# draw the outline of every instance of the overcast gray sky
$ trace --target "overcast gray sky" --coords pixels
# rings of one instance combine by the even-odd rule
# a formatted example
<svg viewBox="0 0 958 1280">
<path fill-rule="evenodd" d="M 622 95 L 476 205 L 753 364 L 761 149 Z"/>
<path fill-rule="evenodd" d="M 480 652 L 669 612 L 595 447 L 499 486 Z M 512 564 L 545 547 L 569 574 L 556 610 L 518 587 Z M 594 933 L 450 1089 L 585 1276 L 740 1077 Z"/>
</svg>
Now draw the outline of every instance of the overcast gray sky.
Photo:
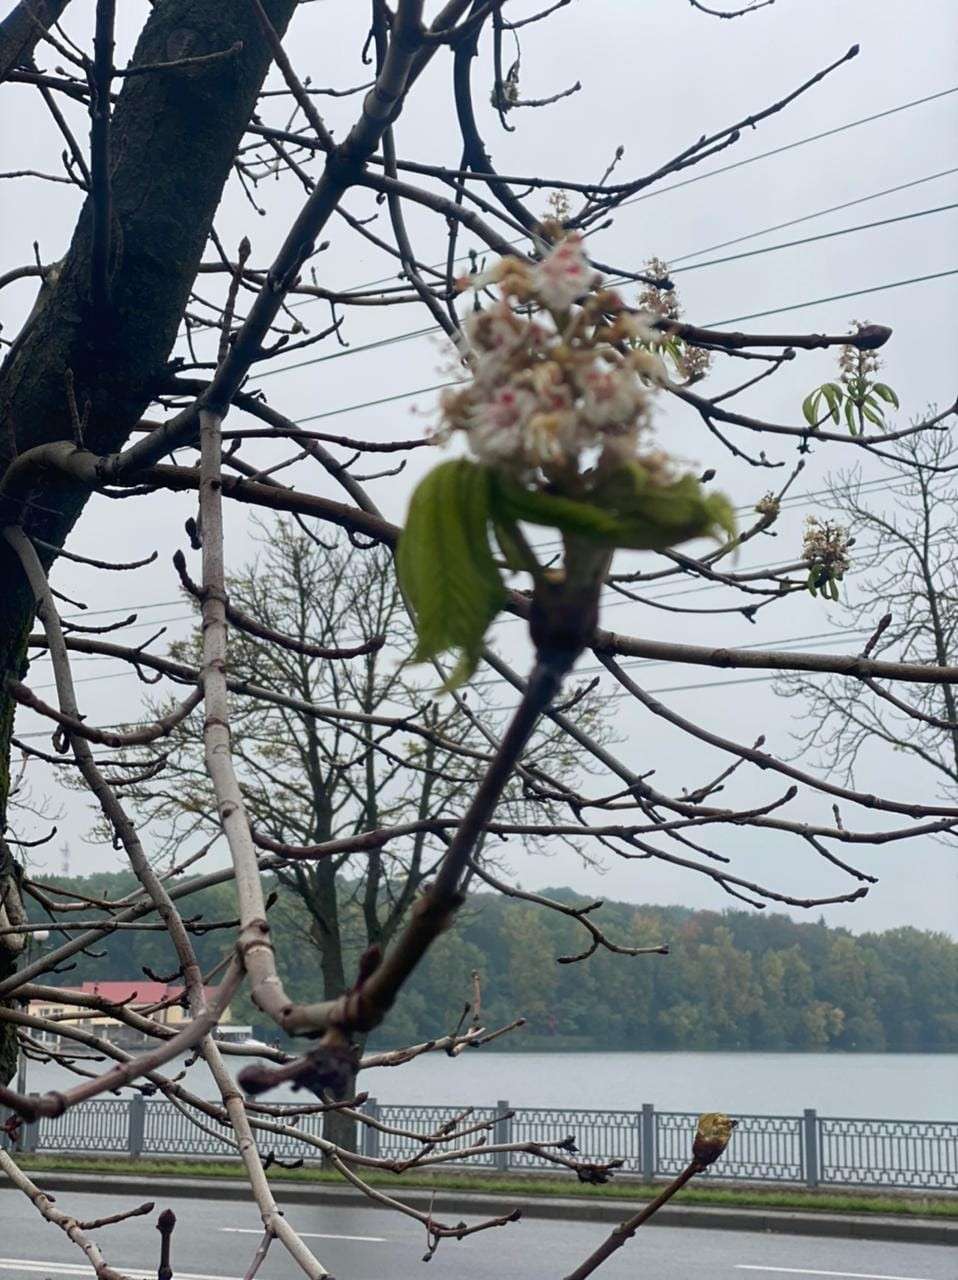
<svg viewBox="0 0 958 1280">
<path fill-rule="evenodd" d="M 613 227 L 594 240 L 596 257 L 637 267 L 652 254 L 681 265 L 958 202 L 958 157 L 958 9 L 952 0 L 785 0 L 736 22 L 707 18 L 681 0 L 579 0 L 523 34 L 522 96 L 542 97 L 581 79 L 583 91 L 546 110 L 516 113 L 517 132 L 503 135 L 481 89 L 476 95 L 481 124 L 499 170 L 588 180 L 599 175 L 618 144 L 624 145 L 623 176 L 649 171 L 701 135 L 770 104 L 857 42 L 861 55 L 682 183 L 668 181 L 620 211 Z M 955 209 L 676 275 L 687 318 L 705 324 L 772 312 L 747 323 L 769 331 L 841 330 L 853 316 L 893 326 L 883 374 L 899 393 L 904 417 L 955 397 L 956 275 L 808 307 L 804 303 L 958 269 Z M 420 390 L 441 381 L 445 356 L 435 338 L 426 335 L 369 353 L 316 349 L 334 357 L 257 380 L 277 408 L 297 419 L 324 414 L 323 427 L 378 439 L 419 432 L 432 420 L 436 394 Z M 92 499 L 70 544 L 93 557 L 161 553 L 155 566 L 124 579 L 59 563 L 54 583 L 95 610 L 138 611 L 144 628 L 165 621 L 174 637 L 188 624 L 169 561 L 195 500 L 163 493 L 135 503 Z M 958 933 L 958 878 L 954 852 L 928 841 L 864 851 L 861 862 L 882 879 L 864 902 L 826 910 L 825 918 L 858 931 L 911 924 Z M 765 733 L 770 750 L 790 754 L 793 706 L 776 697 L 769 679 L 741 681 L 708 669 L 664 664 L 641 675 L 670 705 L 716 731 L 745 742 Z M 861 639 L 836 633 L 835 611 L 803 594 L 763 613 L 754 627 L 741 618 L 682 618 L 616 600 L 605 615 L 614 630 L 657 638 L 776 646 L 787 640 L 850 652 Z M 608 897 L 724 908 L 731 901 L 711 882 L 657 863 L 612 864 L 601 878 L 566 852 L 533 860 L 514 844 L 508 860 L 526 887 L 563 883 Z M 287 46 L 300 74 L 325 85 L 357 83 L 367 8 L 342 0 L 304 5 Z M 46 262 L 65 251 L 78 204 L 71 189 L 34 181 L 3 185 L 0 272 L 30 260 L 35 238 Z M 619 698 L 612 704 L 623 757 L 668 792 L 719 771 L 730 758 L 686 739 Z M 817 896 L 846 889 L 846 882 L 790 839 L 731 829 L 716 839 L 739 873 L 791 892 Z M 458 155 L 447 58 L 438 57 L 413 96 L 396 131 L 401 155 L 455 165 Z M 0 168 L 57 171 L 60 142 L 29 88 L 6 85 L 0 92 Z M 656 425 L 665 447 L 697 464 L 718 466 L 718 485 L 746 507 L 778 478 L 735 462 L 706 439 L 694 413 L 675 403 L 661 409 Z M 301 202 L 295 182 L 262 183 L 255 197 L 268 213 L 259 218 L 232 184 L 216 223 L 227 246 L 249 234 L 255 265 L 268 262 Z M 77 661 L 83 707 L 92 723 L 109 723 L 133 717 L 140 693 L 135 677 L 106 660 Z M 797 422 L 803 396 L 832 373 L 834 356 L 813 352 L 750 396 L 749 413 Z M 395 272 L 392 263 L 336 223 L 316 267 L 321 284 L 354 286 Z M 858 783 L 904 800 L 929 799 L 935 782 L 906 757 L 870 752 Z M 59 796 L 74 874 L 118 864 L 110 846 L 84 842 L 87 819 L 77 795 Z M 395 308 L 349 316 L 346 337 L 352 346 L 427 326 L 426 314 Z M 765 540 L 743 557 L 744 566 L 798 554 L 805 511 L 825 512 L 815 497 L 783 515 L 776 541 Z M 369 486 L 387 515 L 400 521 L 411 486 L 434 457 L 421 450 L 403 476 Z M 812 454 L 794 493 L 819 492 L 829 469 L 858 461 L 854 449 L 839 447 Z M 748 240 L 737 248 L 702 254 L 713 245 L 928 177 L 918 185 Z M 0 316 L 10 337 L 32 303 L 35 286 L 29 281 L 0 293 Z M 237 569 L 250 554 L 249 510 L 229 511 L 229 560 Z M 442 226 L 413 215 L 411 225 L 418 252 L 428 261 L 443 256 Z M 66 29 L 85 43 L 91 30 L 92 0 L 72 0 Z M 777 782 L 759 775 L 729 793 L 729 801 L 779 794 Z M 507 656 L 524 654 L 519 624 L 505 618 L 495 637 Z M 148 8 L 128 0 L 120 9 L 126 51 Z M 340 137 L 354 116 L 356 99 L 331 101 L 327 117 Z M 794 815 L 829 821 L 831 799 L 809 795 Z M 60 839 L 33 858 L 38 869 L 58 869 Z M 937 94 L 945 95 L 851 129 L 841 126 Z M 291 478 L 333 496 L 327 477 L 302 470 Z M 35 796 L 51 788 L 46 766 L 28 766 Z M 316 303 L 301 312 L 318 329 L 329 315 Z M 373 203 L 359 196 L 346 202 L 357 215 L 374 212 Z M 30 681 L 41 689 L 49 669 L 37 662 Z M 21 712 L 19 731 L 36 732 L 37 718 Z M 477 87 L 490 82 L 487 56 L 476 73 Z M 351 407 L 403 393 L 395 403 Z M 883 475 L 875 462 L 866 462 L 865 478 Z M 739 368 L 716 375 L 731 386 Z M 830 137 L 788 146 L 833 129 Z"/>
</svg>

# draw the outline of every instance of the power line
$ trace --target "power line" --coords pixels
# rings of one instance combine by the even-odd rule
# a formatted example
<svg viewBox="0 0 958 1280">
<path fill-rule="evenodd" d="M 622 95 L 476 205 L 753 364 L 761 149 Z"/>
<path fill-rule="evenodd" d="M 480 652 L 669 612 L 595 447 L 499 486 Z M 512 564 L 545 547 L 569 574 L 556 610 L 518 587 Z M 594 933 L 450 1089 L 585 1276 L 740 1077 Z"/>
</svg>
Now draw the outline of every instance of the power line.
<svg viewBox="0 0 958 1280">
<path fill-rule="evenodd" d="M 677 183 L 642 193 L 622 203 L 621 207 L 658 196 L 665 193 L 730 171 L 758 161 L 846 131 L 860 126 L 948 96 L 958 91 L 958 85 L 948 89 L 906 102 L 872 115 L 854 120 L 826 131 L 814 134 L 748 158 L 696 175 Z M 397 277 L 396 273 L 353 286 L 354 291 L 369 289 L 381 284 L 390 283 Z M 891 193 L 913 184 L 903 184 L 903 187 L 894 187 L 875 195 Z M 458 255 L 454 262 L 459 263 L 469 260 L 469 254 Z M 432 264 L 433 270 L 445 267 L 445 261 Z M 521 237 L 509 242 L 516 245 L 522 243 L 525 237 Z M 829 212 L 846 206 L 840 205 L 822 212 Z M 309 299 L 298 305 L 306 305 L 313 300 Z M 710 252 L 710 248 L 699 252 Z M 945 173 L 955 172 L 948 169 Z M 719 245 L 711 248 L 725 247 Z M 792 225 L 787 223 L 780 226 Z"/>
<path fill-rule="evenodd" d="M 792 219 L 725 241 L 714 244 L 694 252 L 669 258 L 669 263 L 680 263 L 690 258 L 731 246 L 775 231 L 784 229 L 818 217 L 862 204 L 884 196 L 912 188 L 943 177 L 958 173 L 958 167 L 954 167 L 848 201 Z"/>
<path fill-rule="evenodd" d="M 420 395 L 462 384 L 462 380 L 455 379 L 401 393 L 397 393 L 384 397 L 306 416 L 298 419 L 298 424 L 311 422 L 353 412 L 357 410 L 374 407 L 407 399 Z"/>
<path fill-rule="evenodd" d="M 804 145 L 843 133 L 860 126 L 945 97 L 958 91 L 958 85 L 849 122 L 734 162 L 650 191 L 641 193 L 622 202 L 617 208 L 643 201 L 746 166 L 771 157 L 788 152 Z"/>
<path fill-rule="evenodd" d="M 125 608 L 134 613 L 182 605 L 182 598 L 141 603 L 131 606 L 116 606 L 61 615 L 64 621 L 100 616 L 120 612 Z M 829 487 L 783 497 L 779 509 L 789 509 L 832 495 Z M 871 480 L 865 481 L 859 486 L 859 492 L 869 494 L 889 487 L 891 483 L 886 477 L 876 477 Z M 130 629 L 154 625 L 165 625 L 195 617 L 191 614 L 164 618 L 148 619 L 131 625 Z M 782 567 L 789 562 L 776 560 L 745 566 L 747 572 Z M 534 550 L 542 551 L 559 545 L 557 539 L 545 539 L 534 544 Z M 707 582 L 691 590 L 719 588 L 728 585 L 720 582 Z M 604 608 L 617 607 L 631 602 L 625 600 L 612 600 L 605 603 Z M 738 515 L 749 513 L 753 509 L 748 503 L 734 509 Z M 653 598 L 667 598 L 688 592 L 663 592 Z"/>
<path fill-rule="evenodd" d="M 154 602 L 145 602 L 130 606 L 123 605 L 60 615 L 64 621 L 102 616 L 123 611 L 139 613 L 144 611 L 183 605 L 182 597 Z M 806 491 L 783 498 L 779 508 L 784 510 L 832 495 L 829 487 L 812 491 Z M 858 491 L 866 494 L 888 487 L 891 482 L 886 477 L 876 477 L 861 484 Z M 178 615 L 173 618 L 149 619 L 137 626 L 166 624 L 184 619 L 194 615 Z M 773 569 L 780 561 L 771 561 L 760 564 L 746 566 L 746 570 Z M 545 550 L 554 545 L 558 546 L 558 540 L 546 539 L 533 545 L 535 550 Z M 747 514 L 754 509 L 751 505 L 745 504 L 735 508 L 737 515 Z M 720 583 L 708 583 L 709 587 L 724 585 Z"/>
<path fill-rule="evenodd" d="M 752 319 L 781 314 L 831 302 L 863 296 L 942 278 L 958 274 L 958 268 L 943 271 L 806 301 L 730 318 L 705 322 L 707 327 L 726 325 Z M 453 379 L 447 381 L 325 411 L 298 419 L 299 425 L 399 401 L 462 384 L 463 379 Z"/>
<path fill-rule="evenodd" d="M 710 322 L 711 325 L 726 325 L 803 309 L 836 301 L 858 297 L 951 276 L 958 274 L 958 268 L 938 272 L 844 293 L 829 296 L 791 305 Z"/>
<path fill-rule="evenodd" d="M 675 183 L 636 195 L 616 207 L 621 208 L 742 167 L 863 125 L 948 96 L 958 91 L 958 85 L 946 90 L 901 104 L 885 110 L 806 137 L 784 145 L 703 173 L 699 173 Z M 856 204 L 904 189 L 956 171 L 951 169 L 938 174 L 890 188 L 878 193 L 826 209 L 752 234 L 756 236 Z M 353 291 L 368 289 L 395 280 L 395 274 L 354 286 Z M 740 238 L 675 259 L 680 261 L 749 237 Z M 459 263 L 469 260 L 469 254 L 462 254 L 454 260 Z M 307 306 L 316 299 L 304 299 L 295 306 Z M 445 263 L 433 263 L 433 270 L 442 267 Z M 521 237 L 509 243 L 520 244 L 525 237 Z M 283 368 L 303 367 L 296 365 Z M 269 374 L 280 371 L 272 369 Z"/>
<path fill-rule="evenodd" d="M 67 621 L 74 619 L 95 617 L 110 613 L 117 612 L 125 608 L 129 611 L 139 611 L 176 605 L 180 605 L 184 602 L 181 597 L 172 600 L 140 604 L 132 606 L 117 606 L 110 608 L 103 608 L 96 610 L 86 610 L 75 613 L 61 615 L 62 620 Z"/>
<path fill-rule="evenodd" d="M 850 642 L 855 639 L 866 637 L 873 631 L 872 627 L 853 627 L 820 633 L 811 636 L 793 637 L 777 641 L 759 641 L 743 645 L 734 646 L 735 651 L 768 648 L 799 653 L 815 649 L 814 641 L 831 639 L 838 643 Z M 665 666 L 684 665 L 668 659 L 636 659 L 622 661 L 618 664 L 625 670 L 643 669 L 648 670 Z M 483 688 L 510 682 L 501 676 L 490 676 L 471 681 L 468 688 Z M 573 672 L 575 676 L 601 674 L 606 668 L 600 663 L 576 667 Z M 657 690 L 662 692 L 671 690 Z"/>
<path fill-rule="evenodd" d="M 646 691 L 651 694 L 680 692 L 749 683 L 769 682 L 779 676 L 775 675 L 736 678 L 693 684 L 651 689 Z M 48 738 L 53 730 L 19 733 L 15 736 L 21 741 L 35 740 Z M 514 710 L 518 704 L 506 704 L 492 708 L 484 708 L 484 713 L 495 712 L 505 713 Z M 625 696 L 625 690 L 613 689 L 605 695 L 606 701 L 614 700 Z M 107 676 L 84 677 L 73 683 L 81 683 L 87 680 L 101 680 L 115 677 Z M 123 728 L 126 722 L 117 722 L 113 724 L 100 727 L 106 730 Z M 32 763 L 37 762 L 38 757 L 27 757 L 26 762 Z M 504 679 L 500 679 L 499 683 L 508 683 Z M 133 674 L 121 672 L 117 675 Z M 469 687 L 475 687 L 474 683 Z"/>
<path fill-rule="evenodd" d="M 785 651 L 800 653 L 815 647 L 808 640 L 831 637 L 841 642 L 849 642 L 856 637 L 868 635 L 873 628 L 848 628 L 811 637 L 801 637 L 803 643 L 791 646 Z M 650 693 L 674 692 L 720 685 L 754 682 L 778 678 L 782 673 L 777 673 L 764 677 L 747 677 L 710 682 L 705 684 L 688 684 L 650 689 Z M 682 665 L 664 659 L 658 660 L 637 659 L 619 663 L 623 670 L 631 670 L 641 667 L 645 669 L 670 665 Z M 135 671 L 127 669 L 100 675 L 79 677 L 73 682 L 78 685 L 136 675 Z M 511 684 L 504 676 L 493 676 L 470 682 L 469 688 L 476 689 Z M 600 673 L 606 669 L 600 663 L 576 668 L 572 674 L 581 675 Z M 15 735 L 23 740 L 47 737 L 49 730 Z M 743 650 L 765 647 L 765 643 L 757 642 L 755 644 L 736 646 Z M 36 691 L 56 687 L 51 683 L 35 686 Z M 488 709 L 499 712 L 511 709 L 505 705 Z M 117 728 L 129 722 L 124 721 L 102 728 Z M 778 645 L 787 643 L 779 640 Z"/>
<path fill-rule="evenodd" d="M 746 258 L 841 236 L 954 209 L 958 204 L 953 203 L 847 228 L 842 228 L 818 235 L 764 247 L 743 253 L 708 261 L 670 268 L 670 274 L 679 274 Z M 256 382 L 280 374 L 346 357 L 365 353 L 440 332 L 440 325 L 430 325 L 372 341 L 263 371 L 256 375 Z M 761 236 L 779 228 L 817 217 L 847 206 L 839 205 L 807 215 L 801 218 L 738 237 L 724 244 L 731 245 Z M 918 183 L 909 183 L 847 203 L 858 204 Z M 668 261 L 679 262 L 711 250 L 706 249 Z M 958 172 L 957 168 L 916 181 L 921 183 L 946 174 Z M 613 285 L 626 283 L 625 278 L 615 277 L 608 282 Z"/>
<path fill-rule="evenodd" d="M 670 268 L 670 275 L 677 274 L 749 258 L 780 250 L 808 244 L 884 226 L 907 221 L 958 208 L 958 202 L 887 218 L 781 243 L 705 261 L 684 267 Z"/>
<path fill-rule="evenodd" d="M 422 328 L 375 340 L 353 347 L 343 348 L 336 351 L 291 364 L 263 371 L 254 377 L 257 382 L 268 377 L 305 367 L 375 350 L 401 342 L 411 340 L 441 331 L 439 325 L 430 325 Z"/>
</svg>

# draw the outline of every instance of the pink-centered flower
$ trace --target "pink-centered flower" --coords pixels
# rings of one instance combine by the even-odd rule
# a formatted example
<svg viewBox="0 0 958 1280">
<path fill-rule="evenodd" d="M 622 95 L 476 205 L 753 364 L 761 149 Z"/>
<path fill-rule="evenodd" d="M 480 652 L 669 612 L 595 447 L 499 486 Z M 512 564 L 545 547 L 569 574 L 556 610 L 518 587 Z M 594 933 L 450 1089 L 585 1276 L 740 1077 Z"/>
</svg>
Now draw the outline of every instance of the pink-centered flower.
<svg viewBox="0 0 958 1280">
<path fill-rule="evenodd" d="M 576 461 L 583 445 L 581 425 L 574 410 L 559 410 L 552 412 L 538 412 L 530 420 L 524 432 L 524 456 L 529 465 L 535 467 L 548 467 L 555 464 L 566 464 Z"/>
<path fill-rule="evenodd" d="M 595 287 L 601 277 L 591 266 L 584 252 L 582 238 L 574 232 L 558 243 L 546 257 L 533 270 L 533 287 L 538 298 L 543 305 L 554 311 L 566 311 L 578 297 Z"/>
<path fill-rule="evenodd" d="M 529 327 L 503 299 L 481 311 L 471 313 L 465 322 L 464 329 L 469 342 L 478 352 L 505 355 L 516 349 L 527 337 Z"/>
<path fill-rule="evenodd" d="M 529 391 L 506 384 L 497 388 L 488 398 L 473 406 L 469 431 L 470 446 L 478 461 L 493 464 L 515 460 L 522 454 L 524 429 L 537 408 L 536 398 Z"/>
<path fill-rule="evenodd" d="M 626 369 L 608 369 L 596 364 L 579 376 L 583 391 L 581 411 L 585 420 L 593 427 L 602 427 L 612 425 L 624 425 L 633 419 L 644 398 L 633 374 Z"/>
</svg>

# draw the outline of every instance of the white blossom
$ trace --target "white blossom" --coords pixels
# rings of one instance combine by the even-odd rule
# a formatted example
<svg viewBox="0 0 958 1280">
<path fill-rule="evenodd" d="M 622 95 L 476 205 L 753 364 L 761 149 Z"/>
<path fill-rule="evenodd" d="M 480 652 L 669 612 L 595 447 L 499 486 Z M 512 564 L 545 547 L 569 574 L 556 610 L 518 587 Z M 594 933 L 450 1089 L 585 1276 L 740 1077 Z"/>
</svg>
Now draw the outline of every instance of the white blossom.
<svg viewBox="0 0 958 1280">
<path fill-rule="evenodd" d="M 493 464 L 517 460 L 522 456 L 524 431 L 538 407 L 536 398 L 530 391 L 507 384 L 497 388 L 490 397 L 472 406 L 469 439 L 472 450 L 479 460 Z"/>
<path fill-rule="evenodd" d="M 532 276 L 533 287 L 539 299 L 545 307 L 555 311 L 565 311 L 580 297 L 598 284 L 602 277 L 591 267 L 584 252 L 581 235 L 573 234 L 561 240 L 533 271 Z"/>
<path fill-rule="evenodd" d="M 647 438 L 653 389 L 670 381 L 666 367 L 654 346 L 662 339 L 651 326 L 656 316 L 631 312 L 617 291 L 601 288 L 601 278 L 588 263 L 581 236 L 573 234 L 561 239 L 543 260 L 535 265 L 517 257 L 505 257 L 472 284 L 496 283 L 500 298 L 465 318 L 462 347 L 472 378 L 443 393 L 441 407 L 445 431 L 464 433 L 472 456 L 486 465 L 506 470 L 525 483 L 567 483 L 571 475 L 581 476 L 588 487 L 598 475 L 632 461 L 653 458 L 649 465 L 664 484 L 667 475 L 649 453 Z"/>
<path fill-rule="evenodd" d="M 524 460 L 530 468 L 546 468 L 553 464 L 563 466 L 575 461 L 585 443 L 577 414 L 571 410 L 537 413 L 529 421 L 525 435 Z"/>
<path fill-rule="evenodd" d="M 644 394 L 635 377 L 628 369 L 611 369 L 595 364 L 579 376 L 583 391 L 581 411 L 586 422 L 595 427 L 623 425 L 635 416 L 637 410 L 644 401 Z"/>
</svg>

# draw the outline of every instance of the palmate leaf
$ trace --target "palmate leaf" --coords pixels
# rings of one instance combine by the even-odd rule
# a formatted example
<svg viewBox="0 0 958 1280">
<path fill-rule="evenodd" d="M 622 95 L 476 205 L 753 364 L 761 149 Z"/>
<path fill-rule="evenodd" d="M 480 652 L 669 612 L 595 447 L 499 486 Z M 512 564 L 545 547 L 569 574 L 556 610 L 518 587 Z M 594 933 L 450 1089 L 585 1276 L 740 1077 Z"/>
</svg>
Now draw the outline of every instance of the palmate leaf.
<svg viewBox="0 0 958 1280">
<path fill-rule="evenodd" d="M 882 383 L 873 383 L 872 389 L 880 398 L 893 405 L 896 409 L 900 407 L 898 397 L 894 390 L 886 384 Z"/>
<path fill-rule="evenodd" d="M 469 678 L 478 663 L 485 631 L 507 597 L 490 548 L 488 530 L 490 515 L 490 474 L 487 468 L 461 458 L 440 464 L 419 483 L 411 498 L 406 524 L 399 541 L 396 558 L 399 581 L 414 613 L 418 642 L 412 661 L 427 661 L 450 649 L 461 654 L 448 683 L 451 688 Z"/>
<path fill-rule="evenodd" d="M 515 482 L 498 475 L 492 477 L 492 508 L 495 518 L 510 521 L 523 520 L 556 528 L 565 533 L 588 537 L 607 545 L 640 550 L 663 550 L 697 536 L 713 535 L 722 529 L 730 539 L 736 535 L 732 507 L 723 495 L 705 495 L 695 478 L 687 475 L 670 485 L 655 484 L 639 462 L 624 465 L 607 478 L 587 502 L 525 489 Z"/>
</svg>

